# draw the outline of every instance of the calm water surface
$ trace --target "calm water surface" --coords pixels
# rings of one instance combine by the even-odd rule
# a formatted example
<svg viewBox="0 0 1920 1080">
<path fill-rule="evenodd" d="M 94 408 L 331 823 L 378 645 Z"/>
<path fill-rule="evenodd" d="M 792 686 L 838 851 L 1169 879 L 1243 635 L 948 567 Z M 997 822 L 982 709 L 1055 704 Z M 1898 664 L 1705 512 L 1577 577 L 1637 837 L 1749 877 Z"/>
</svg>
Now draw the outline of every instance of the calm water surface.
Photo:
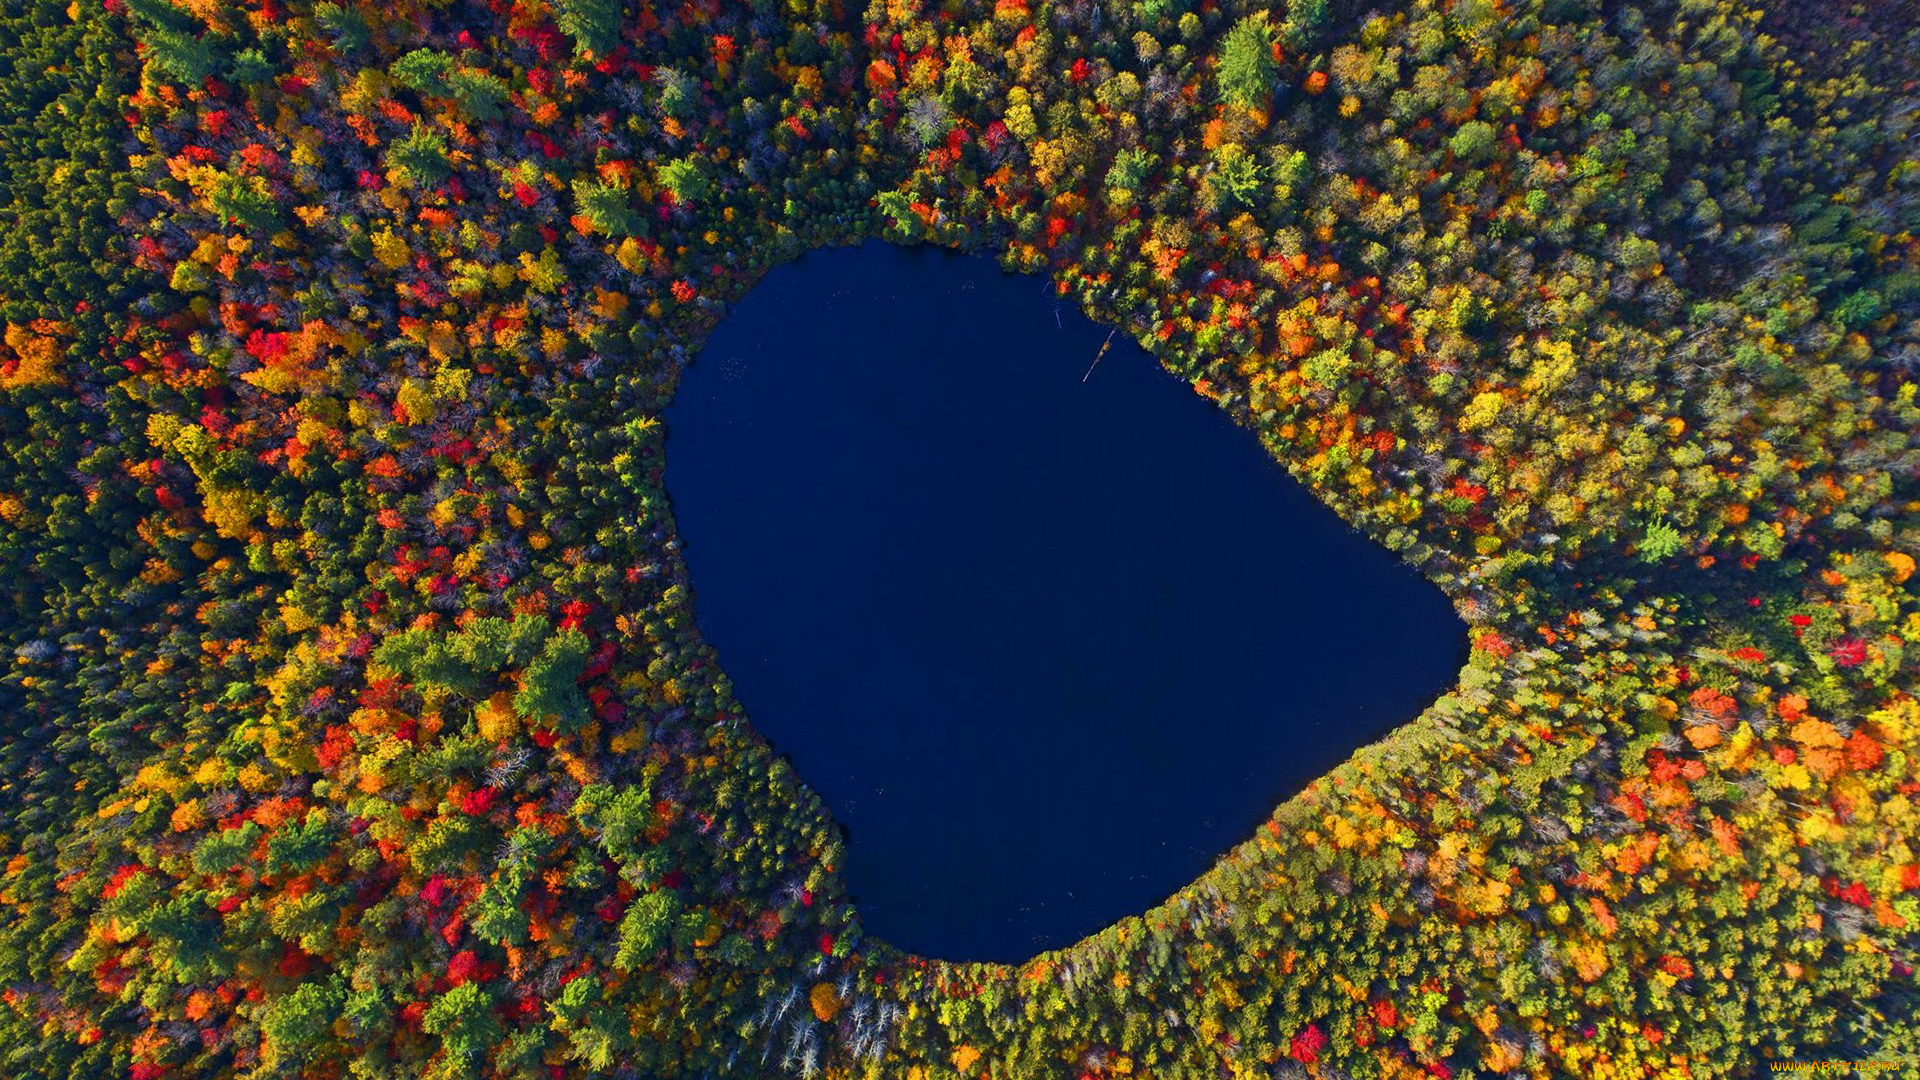
<svg viewBox="0 0 1920 1080">
<path fill-rule="evenodd" d="M 1037 278 L 1006 276 L 989 259 L 877 244 L 816 252 L 771 272 L 712 334 L 668 410 L 668 482 L 695 594 L 696 615 L 750 717 L 848 831 L 847 879 L 866 930 L 914 952 L 955 960 L 1023 960 L 1158 903 L 1246 835 L 1281 799 L 1422 708 L 1447 687 L 1465 656 L 1464 628 L 1441 593 L 1339 520 L 1265 455 L 1255 439 L 1121 335 L 1083 383 L 1106 333 Z"/>
</svg>

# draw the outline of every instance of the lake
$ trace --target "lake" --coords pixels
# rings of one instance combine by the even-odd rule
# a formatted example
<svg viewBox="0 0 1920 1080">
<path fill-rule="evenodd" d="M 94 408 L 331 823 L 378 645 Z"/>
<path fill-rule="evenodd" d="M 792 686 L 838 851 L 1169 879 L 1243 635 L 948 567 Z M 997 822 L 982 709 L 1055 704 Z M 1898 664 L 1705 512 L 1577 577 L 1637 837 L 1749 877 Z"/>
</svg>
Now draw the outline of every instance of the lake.
<svg viewBox="0 0 1920 1080">
<path fill-rule="evenodd" d="M 1156 905 L 1244 838 L 1288 795 L 1423 708 L 1450 685 L 1466 655 L 1465 628 L 1443 595 L 1315 500 L 1219 409 L 1122 335 L 1086 376 L 1107 333 L 1039 278 L 1004 274 L 989 258 L 875 244 L 815 252 L 772 271 L 712 332 L 667 410 L 667 482 L 690 575 L 697 619 L 751 720 L 847 829 L 845 878 L 867 932 L 915 953 L 952 960 L 1020 961 Z"/>
</svg>

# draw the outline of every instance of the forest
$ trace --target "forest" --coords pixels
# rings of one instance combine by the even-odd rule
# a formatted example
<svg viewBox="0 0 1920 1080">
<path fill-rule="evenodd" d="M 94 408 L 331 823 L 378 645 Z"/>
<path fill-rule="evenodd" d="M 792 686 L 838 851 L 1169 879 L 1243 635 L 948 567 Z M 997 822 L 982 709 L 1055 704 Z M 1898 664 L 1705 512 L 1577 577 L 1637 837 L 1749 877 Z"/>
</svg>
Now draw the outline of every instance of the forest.
<svg viewBox="0 0 1920 1080">
<path fill-rule="evenodd" d="M 11 0 L 0 8 L 0 639 L 0 1070 L 13 1077 L 423 1077 L 1176 1078 L 1755 1077 L 1775 1062 L 1917 1055 L 1920 471 L 1920 25 L 1909 4 L 1663 0 L 710 0 Z M 662 478 L 662 410 L 705 334 L 766 269 L 809 249 L 875 238 L 992 253 L 1133 338 L 1260 441 L 1326 504 L 1444 588 L 1472 629 L 1472 656 L 1447 695 L 1306 789 L 1165 904 L 1022 965 L 935 963 L 865 937 L 840 877 L 844 841 L 822 804 L 755 731 L 700 636 Z"/>
</svg>

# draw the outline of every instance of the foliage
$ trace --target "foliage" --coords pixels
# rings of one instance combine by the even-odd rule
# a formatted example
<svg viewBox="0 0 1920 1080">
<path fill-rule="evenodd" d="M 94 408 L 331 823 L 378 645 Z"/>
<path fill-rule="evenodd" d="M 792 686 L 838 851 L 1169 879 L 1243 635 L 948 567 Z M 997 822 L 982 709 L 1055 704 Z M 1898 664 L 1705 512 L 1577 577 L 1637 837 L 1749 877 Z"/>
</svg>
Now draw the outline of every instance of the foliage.
<svg viewBox="0 0 1920 1080">
<path fill-rule="evenodd" d="M 1766 1060 L 1914 1052 L 1916 710 L 1920 254 L 1912 26 L 1872 5 L 1824 17 L 1724 0 L 1327 5 L 991 3 L 397 6 L 23 2 L 10 11 L 0 88 L 0 424 L 0 710 L 0 1056 L 13 1076 L 578 1075 L 1749 1076 Z M 1143 343 L 1354 524 L 1452 593 L 1475 645 L 1449 695 L 1288 802 L 1207 874 L 1154 910 L 1022 966 L 933 962 L 864 938 L 841 881 L 842 843 L 821 804 L 751 730 L 693 619 L 664 491 L 658 416 L 693 345 L 768 266 L 813 247 L 879 235 L 995 251 Z"/>
<path fill-rule="evenodd" d="M 1256 12 L 1241 19 L 1223 39 L 1218 72 L 1219 93 L 1222 99 L 1231 104 L 1250 109 L 1264 108 L 1273 92 L 1278 66 L 1273 54 L 1274 32 L 1264 12 Z"/>
</svg>

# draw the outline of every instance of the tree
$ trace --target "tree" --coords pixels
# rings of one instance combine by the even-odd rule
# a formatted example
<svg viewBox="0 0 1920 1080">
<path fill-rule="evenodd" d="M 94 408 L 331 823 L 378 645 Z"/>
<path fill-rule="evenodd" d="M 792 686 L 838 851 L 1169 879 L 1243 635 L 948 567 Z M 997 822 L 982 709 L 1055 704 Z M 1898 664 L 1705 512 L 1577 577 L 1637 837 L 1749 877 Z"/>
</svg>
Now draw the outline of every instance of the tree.
<svg viewBox="0 0 1920 1080">
<path fill-rule="evenodd" d="M 596 784 L 583 789 L 575 802 L 572 813 L 597 834 L 600 845 L 609 856 L 619 859 L 630 857 L 654 819 L 650 790 L 647 785 L 625 786 L 617 790 L 610 785 Z"/>
<path fill-rule="evenodd" d="M 498 120 L 502 114 L 502 105 L 510 97 L 510 89 L 502 79 L 485 72 L 463 69 L 452 72 L 447 78 L 449 92 L 468 114 L 481 121 Z"/>
<path fill-rule="evenodd" d="M 325 810 L 313 808 L 302 823 L 285 825 L 269 839 L 265 867 L 269 874 L 300 874 L 311 868 L 327 855 L 336 835 Z"/>
<path fill-rule="evenodd" d="M 341 5 L 333 0 L 324 0 L 315 6 L 314 13 L 316 23 L 322 31 L 332 38 L 334 48 L 344 54 L 348 54 L 369 48 L 371 43 L 371 31 L 365 17 L 357 7 Z"/>
<path fill-rule="evenodd" d="M 255 231 L 266 232 L 276 231 L 280 223 L 278 205 L 262 177 L 222 173 L 214 184 L 208 196 L 208 203 L 215 213 Z"/>
<path fill-rule="evenodd" d="M 529 919 L 520 902 L 523 889 L 518 872 L 503 871 L 488 883 L 470 907 L 469 916 L 473 932 L 479 937 L 495 945 L 524 945 L 529 938 Z"/>
<path fill-rule="evenodd" d="M 493 1013 L 491 997 L 475 982 L 466 982 L 451 989 L 434 1000 L 421 1016 L 422 1029 L 439 1037 L 450 1058 L 470 1063 L 481 1058 L 502 1035 L 502 1028 Z"/>
<path fill-rule="evenodd" d="M 607 1068 L 628 1042 L 623 1027 L 604 1004 L 604 984 L 597 975 L 587 974 L 568 982 L 548 1007 L 555 1020 L 555 1027 L 567 1035 L 572 1054 L 589 1068 L 598 1070 Z"/>
<path fill-rule="evenodd" d="M 1288 5 L 1288 13 L 1281 27 L 1281 37 L 1287 48 L 1295 50 L 1303 49 L 1313 41 L 1324 25 L 1327 17 L 1328 0 L 1293 0 Z"/>
<path fill-rule="evenodd" d="M 1656 521 L 1647 525 L 1639 547 L 1639 559 L 1649 563 L 1662 561 L 1681 552 L 1685 545 L 1681 534 L 1670 524 L 1663 521 Z"/>
<path fill-rule="evenodd" d="M 666 944 L 680 907 L 677 895 L 669 890 L 657 890 L 636 898 L 622 918 L 619 926 L 618 947 L 613 966 L 622 971 L 629 971 L 648 959 Z"/>
<path fill-rule="evenodd" d="M 658 167 L 658 176 L 661 184 L 672 192 L 676 200 L 686 203 L 696 204 L 705 200 L 711 192 L 712 186 L 698 158 L 691 155 L 669 161 Z"/>
<path fill-rule="evenodd" d="M 271 1053 L 277 1058 L 296 1061 L 316 1052 L 338 1016 L 345 1001 L 345 994 L 336 981 L 303 983 L 290 992 L 271 1000 L 260 1017 L 260 1027 Z"/>
<path fill-rule="evenodd" d="M 1496 133 L 1492 125 L 1482 120 L 1472 120 L 1462 125 L 1450 139 L 1449 146 L 1455 156 L 1465 161 L 1474 162 L 1481 160 L 1491 151 L 1495 143 Z"/>
<path fill-rule="evenodd" d="M 930 146 L 944 137 L 951 124 L 948 106 L 938 96 L 928 94 L 917 97 L 908 109 L 908 126 L 915 143 L 922 148 Z"/>
<path fill-rule="evenodd" d="M 555 21 L 561 31 L 574 40 L 577 52 L 598 57 L 611 53 L 618 46 L 624 12 L 621 0 L 558 0 L 555 4 Z"/>
<path fill-rule="evenodd" d="M 430 187 L 444 179 L 452 172 L 447 143 L 444 136 L 423 124 L 416 123 L 405 137 L 388 147 L 388 161 L 397 181 L 419 188 Z"/>
<path fill-rule="evenodd" d="M 521 676 L 521 688 L 513 699 L 514 710 L 521 718 L 538 721 L 549 719 L 565 731 L 586 723 L 589 718 L 587 702 L 578 685 L 589 650 L 589 643 L 585 634 L 570 628 L 556 633 L 547 639 L 540 652 L 526 667 Z"/>
<path fill-rule="evenodd" d="M 630 205 L 630 196 L 627 190 L 598 180 L 583 177 L 575 179 L 572 186 L 578 212 L 598 232 L 611 237 L 625 237 L 635 235 L 641 228 L 640 218 Z"/>
<path fill-rule="evenodd" d="M 1106 177 L 1105 184 L 1108 189 L 1125 192 L 1136 195 L 1141 191 L 1156 162 L 1155 156 L 1143 148 L 1131 147 L 1119 152 Z"/>
<path fill-rule="evenodd" d="M 1274 32 L 1265 11 L 1243 17 L 1228 33 L 1224 39 L 1216 76 L 1221 98 L 1228 103 L 1247 109 L 1263 109 L 1271 97 L 1278 65 L 1273 55 Z"/>
<path fill-rule="evenodd" d="M 1208 177 L 1208 186 L 1216 201 L 1223 206 L 1255 206 L 1261 188 L 1262 168 L 1253 154 L 1237 143 L 1230 143 L 1220 147 L 1215 153 L 1213 161 L 1214 168 Z"/>
<path fill-rule="evenodd" d="M 445 96 L 449 89 L 447 80 L 453 65 L 453 57 L 433 49 L 419 48 L 405 54 L 391 64 L 389 70 L 395 81 L 422 94 Z"/>
<path fill-rule="evenodd" d="M 660 88 L 660 109 L 666 116 L 677 120 L 684 120 L 693 116 L 699 101 L 699 82 L 678 67 L 667 66 L 655 72 L 655 80 Z"/>
<path fill-rule="evenodd" d="M 538 616 L 522 615 L 509 620 L 496 617 L 475 618 L 459 631 L 449 634 L 416 627 L 388 637 L 374 652 L 375 663 L 394 670 L 424 692 L 457 695 L 471 699 L 484 698 L 498 677 L 528 664 L 537 656 L 553 634 L 550 622 Z"/>
<path fill-rule="evenodd" d="M 193 33 L 168 27 L 147 30 L 142 37 L 147 47 L 149 64 L 157 71 L 184 85 L 195 86 L 214 70 L 215 64 L 211 48 L 203 38 Z"/>
<path fill-rule="evenodd" d="M 896 190 L 880 192 L 874 200 L 876 206 L 886 218 L 894 230 L 910 236 L 916 233 L 921 223 L 919 218 L 913 211 L 911 198 L 904 192 Z"/>
</svg>

